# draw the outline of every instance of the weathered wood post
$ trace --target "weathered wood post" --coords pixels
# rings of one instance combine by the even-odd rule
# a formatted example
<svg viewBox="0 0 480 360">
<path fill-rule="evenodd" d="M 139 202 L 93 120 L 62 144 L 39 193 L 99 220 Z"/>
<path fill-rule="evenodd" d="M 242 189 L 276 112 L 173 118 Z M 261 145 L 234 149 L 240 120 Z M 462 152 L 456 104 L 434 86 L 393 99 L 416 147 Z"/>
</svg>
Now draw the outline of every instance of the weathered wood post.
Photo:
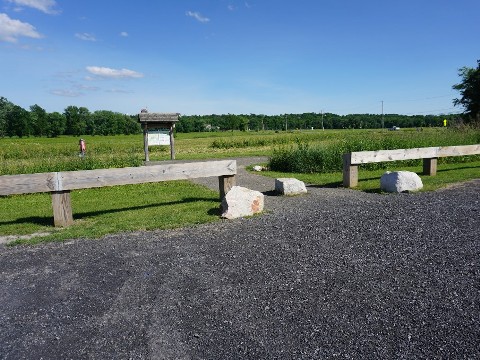
<svg viewBox="0 0 480 360">
<path fill-rule="evenodd" d="M 51 192 L 52 200 L 52 204 L 54 220 L 54 227 L 65 227 L 69 226 L 73 224 L 73 217 L 71 204 L 70 191 L 57 191 Z"/>
<path fill-rule="evenodd" d="M 347 153 L 343 155 L 343 186 L 347 188 L 354 187 L 358 185 L 358 165 L 352 165 L 351 162 L 351 153 Z"/>
<path fill-rule="evenodd" d="M 437 158 L 424 158 L 423 161 L 423 174 L 426 175 L 435 176 L 437 172 Z"/>
<path fill-rule="evenodd" d="M 148 140 L 148 127 L 147 123 L 143 123 L 143 132 L 144 144 L 145 162 L 147 162 L 149 161 L 149 157 Z"/>
<path fill-rule="evenodd" d="M 175 156 L 174 139 L 174 129 L 175 125 L 173 124 L 171 124 L 169 130 L 170 144 L 170 148 L 171 160 L 175 160 Z"/>
<path fill-rule="evenodd" d="M 220 176 L 218 177 L 219 181 L 219 186 L 220 200 L 222 201 L 226 194 L 230 191 L 232 187 L 236 185 L 236 179 L 235 175 L 226 175 L 224 176 Z"/>
</svg>

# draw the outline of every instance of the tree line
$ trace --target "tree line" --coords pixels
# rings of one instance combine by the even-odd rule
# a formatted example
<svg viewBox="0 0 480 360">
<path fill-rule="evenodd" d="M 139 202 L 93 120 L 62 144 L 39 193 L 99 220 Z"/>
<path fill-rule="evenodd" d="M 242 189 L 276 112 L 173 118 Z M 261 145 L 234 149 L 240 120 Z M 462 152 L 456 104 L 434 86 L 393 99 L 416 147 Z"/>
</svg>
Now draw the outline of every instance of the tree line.
<svg viewBox="0 0 480 360">
<path fill-rule="evenodd" d="M 176 126 L 176 131 L 184 132 L 219 131 L 238 130 L 249 131 L 272 130 L 278 131 L 283 130 L 310 129 L 365 129 L 400 127 L 432 127 L 443 126 L 443 121 L 447 119 L 447 123 L 455 122 L 459 119 L 459 115 L 414 115 L 410 116 L 406 115 L 390 114 L 381 115 L 375 114 L 361 114 L 339 115 L 331 113 L 312 113 L 273 115 L 263 115 L 251 114 L 235 115 L 231 114 L 223 115 L 202 115 L 182 116 L 179 122 Z"/>
<path fill-rule="evenodd" d="M 63 113 L 55 112 L 49 113 L 37 104 L 30 106 L 29 111 L 9 101 L 4 97 L 0 97 L 0 137 L 26 137 L 30 136 L 43 137 L 57 137 L 61 135 L 71 135 L 75 136 L 86 135 L 102 135 L 135 134 L 141 131 L 140 125 L 137 120 L 137 116 L 131 116 L 115 112 L 103 110 L 91 112 L 86 107 L 68 106 Z"/>
<path fill-rule="evenodd" d="M 275 130 L 273 131 L 304 129 L 366 129 L 400 127 L 432 127 L 443 126 L 444 120 L 451 124 L 459 120 L 459 115 L 432 115 L 364 114 L 339 115 L 331 113 L 312 113 L 274 115 L 250 114 L 197 115 L 181 116 L 175 130 L 182 133 L 212 131 L 231 131 L 235 130 L 248 131 Z M 83 135 L 102 135 L 137 134 L 142 132 L 137 115 L 130 115 L 104 110 L 90 112 L 86 107 L 68 106 L 63 113 L 56 112 L 48 113 L 38 105 L 31 105 L 28 111 L 0 96 L 0 137 L 22 137 L 35 136 L 56 137 L 62 135 L 78 136 Z"/>
</svg>

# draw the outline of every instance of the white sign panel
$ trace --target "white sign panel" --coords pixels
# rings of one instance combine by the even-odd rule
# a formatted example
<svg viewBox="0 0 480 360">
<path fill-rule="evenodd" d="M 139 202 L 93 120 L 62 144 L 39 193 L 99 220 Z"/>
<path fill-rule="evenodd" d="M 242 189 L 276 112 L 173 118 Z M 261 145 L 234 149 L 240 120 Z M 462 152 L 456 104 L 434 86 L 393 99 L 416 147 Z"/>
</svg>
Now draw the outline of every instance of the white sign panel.
<svg viewBox="0 0 480 360">
<path fill-rule="evenodd" d="M 170 139 L 169 130 L 148 130 L 148 144 L 149 146 L 160 145 L 170 145 Z"/>
</svg>

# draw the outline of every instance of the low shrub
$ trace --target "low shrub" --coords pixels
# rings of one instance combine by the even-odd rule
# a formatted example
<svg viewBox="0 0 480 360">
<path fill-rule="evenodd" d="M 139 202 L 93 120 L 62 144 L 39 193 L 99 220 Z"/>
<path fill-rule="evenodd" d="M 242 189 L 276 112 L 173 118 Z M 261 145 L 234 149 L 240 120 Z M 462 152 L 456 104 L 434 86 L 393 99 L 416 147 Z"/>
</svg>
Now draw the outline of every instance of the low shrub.
<svg viewBox="0 0 480 360">
<path fill-rule="evenodd" d="M 320 173 L 341 171 L 343 166 L 343 154 L 351 152 L 362 151 L 389 150 L 422 147 L 480 144 L 480 131 L 470 130 L 464 132 L 452 131 L 438 133 L 420 134 L 413 132 L 407 132 L 397 135 L 383 133 L 361 137 L 352 137 L 328 143 L 314 144 L 300 141 L 294 146 L 276 148 L 270 158 L 269 167 L 272 171 L 306 173 Z M 478 161 L 480 156 L 473 156 L 451 157 L 439 159 L 439 163 L 456 163 Z M 381 169 L 397 165 L 387 162 L 361 165 L 364 169 L 372 170 Z M 397 162 L 405 166 L 417 166 L 422 163 L 420 159 Z"/>
</svg>

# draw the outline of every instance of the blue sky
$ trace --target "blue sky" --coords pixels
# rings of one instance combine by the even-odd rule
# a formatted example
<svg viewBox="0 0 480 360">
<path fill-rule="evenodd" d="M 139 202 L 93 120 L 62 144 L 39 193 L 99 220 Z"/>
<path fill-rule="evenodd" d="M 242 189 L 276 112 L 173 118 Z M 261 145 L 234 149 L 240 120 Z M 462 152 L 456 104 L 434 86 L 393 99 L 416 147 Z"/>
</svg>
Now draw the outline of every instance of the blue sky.
<svg viewBox="0 0 480 360">
<path fill-rule="evenodd" d="M 414 114 L 458 113 L 461 108 L 453 108 L 452 99 L 459 95 L 450 88 L 460 80 L 456 71 L 463 66 L 475 67 L 480 55 L 480 0 L 247 0 L 0 0 L 0 95 L 25 108 L 36 103 L 50 112 L 63 111 L 68 105 L 84 106 L 91 110 L 111 110 L 134 115 L 146 106 L 151 112 L 178 112 L 182 114 L 275 114 L 313 112 L 352 113 L 381 113 L 382 100 L 385 113 Z"/>
</svg>

